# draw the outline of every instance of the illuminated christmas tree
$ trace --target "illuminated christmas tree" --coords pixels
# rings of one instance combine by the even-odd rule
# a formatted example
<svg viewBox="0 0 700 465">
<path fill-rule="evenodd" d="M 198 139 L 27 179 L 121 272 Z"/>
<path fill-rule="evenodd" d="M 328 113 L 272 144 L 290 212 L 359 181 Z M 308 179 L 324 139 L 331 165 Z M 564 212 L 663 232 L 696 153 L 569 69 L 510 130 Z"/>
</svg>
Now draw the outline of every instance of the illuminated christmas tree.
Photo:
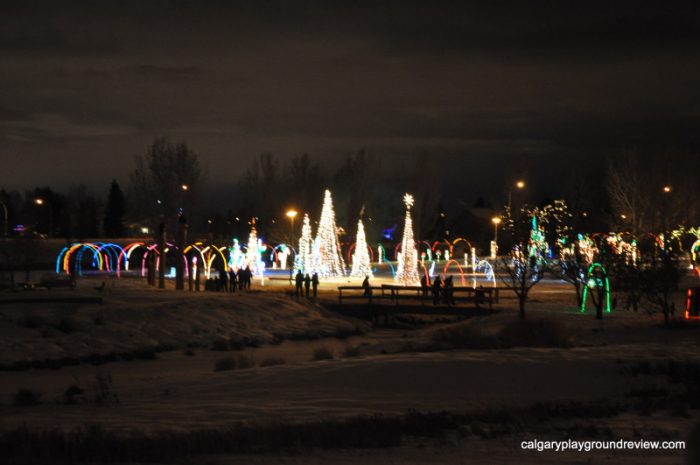
<svg viewBox="0 0 700 465">
<path fill-rule="evenodd" d="M 352 277 L 364 278 L 368 276 L 372 279 L 372 273 L 369 253 L 368 250 L 365 233 L 364 226 L 360 218 L 358 225 L 355 248 L 355 252 L 353 255 L 353 260 L 351 274 Z"/>
<path fill-rule="evenodd" d="M 335 216 L 331 194 L 329 190 L 325 190 L 324 201 L 320 220 L 316 237 L 313 244 L 313 270 L 321 277 L 343 277 L 345 274 L 345 265 L 341 255 L 340 250 L 335 220 Z"/>
<path fill-rule="evenodd" d="M 249 266 L 253 276 L 262 275 L 263 273 L 263 269 L 260 248 L 260 242 L 257 237 L 257 233 L 255 225 L 255 219 L 253 219 L 251 223 L 252 225 L 246 252 L 246 257 L 247 265 Z"/>
<path fill-rule="evenodd" d="M 415 245 L 411 215 L 410 210 L 414 203 L 414 199 L 412 195 L 406 194 L 403 199 L 406 206 L 406 212 L 403 236 L 401 244 L 401 252 L 398 257 L 397 271 L 395 277 L 395 281 L 405 286 L 410 286 L 419 285 L 420 281 L 420 276 L 418 270 L 418 252 Z"/>
<path fill-rule="evenodd" d="M 231 247 L 229 247 L 229 261 L 228 266 L 236 272 L 243 264 L 245 255 L 242 253 L 238 239 L 234 238 L 233 243 Z"/>
<path fill-rule="evenodd" d="M 300 239 L 298 252 L 295 263 L 295 271 L 302 271 L 302 274 L 312 273 L 312 233 L 309 216 L 305 214 L 303 219 L 302 234 Z"/>
</svg>

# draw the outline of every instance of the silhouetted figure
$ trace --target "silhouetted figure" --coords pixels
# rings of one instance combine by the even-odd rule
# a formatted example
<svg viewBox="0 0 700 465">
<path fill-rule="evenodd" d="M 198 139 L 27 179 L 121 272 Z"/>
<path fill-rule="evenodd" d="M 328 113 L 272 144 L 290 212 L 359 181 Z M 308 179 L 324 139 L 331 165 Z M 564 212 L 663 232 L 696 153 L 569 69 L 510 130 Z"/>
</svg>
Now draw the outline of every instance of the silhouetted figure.
<svg viewBox="0 0 700 465">
<path fill-rule="evenodd" d="M 221 269 L 220 271 L 219 269 L 219 276 L 220 290 L 224 292 L 228 292 L 228 278 L 227 273 L 225 269 Z"/>
<path fill-rule="evenodd" d="M 245 288 L 249 290 L 251 288 L 252 278 L 252 272 L 250 268 L 250 266 L 246 266 L 245 271 L 244 269 L 245 284 Z"/>
<path fill-rule="evenodd" d="M 296 292 L 296 297 L 299 297 L 303 295 L 304 276 L 301 271 L 300 269 L 295 276 Z"/>
<path fill-rule="evenodd" d="M 450 276 L 445 279 L 443 287 L 444 302 L 449 305 L 454 305 L 454 291 L 453 276 Z"/>
<path fill-rule="evenodd" d="M 304 280 L 305 294 L 308 299 L 310 297 L 311 277 L 307 274 L 306 273 Z"/>
<path fill-rule="evenodd" d="M 421 278 L 420 284 L 421 282 L 422 293 L 424 297 L 428 295 L 430 288 L 430 280 L 428 275 L 424 274 Z"/>
<path fill-rule="evenodd" d="M 366 297 L 370 297 L 372 295 L 372 291 L 371 286 L 369 280 L 369 276 L 366 276 L 362 283 L 362 288 L 363 286 L 364 291 L 363 295 Z"/>
<path fill-rule="evenodd" d="M 440 301 L 441 288 L 442 284 L 441 278 L 437 275 L 433 281 L 431 289 L 432 291 L 434 305 L 438 305 Z"/>
<path fill-rule="evenodd" d="M 243 268 L 239 268 L 237 272 L 239 290 L 242 290 L 244 286 L 244 270 Z"/>
<path fill-rule="evenodd" d="M 234 293 L 236 289 L 237 285 L 237 275 L 235 271 L 231 268 L 228 273 L 229 277 L 229 292 Z"/>
<path fill-rule="evenodd" d="M 313 298 L 316 299 L 317 297 L 318 292 L 319 278 L 317 273 L 314 273 L 311 280 L 312 284 L 313 294 Z"/>
</svg>

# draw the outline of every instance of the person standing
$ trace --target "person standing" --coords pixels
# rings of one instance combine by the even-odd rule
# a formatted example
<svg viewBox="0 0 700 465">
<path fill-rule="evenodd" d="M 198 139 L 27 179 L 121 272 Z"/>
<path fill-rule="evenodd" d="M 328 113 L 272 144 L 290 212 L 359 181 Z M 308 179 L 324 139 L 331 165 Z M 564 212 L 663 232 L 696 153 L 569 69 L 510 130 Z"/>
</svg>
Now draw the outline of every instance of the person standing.
<svg viewBox="0 0 700 465">
<path fill-rule="evenodd" d="M 363 295 L 366 297 L 370 297 L 372 295 L 372 291 L 371 286 L 369 280 L 369 276 L 366 276 L 362 283 L 362 288 L 363 286 L 364 291 Z"/>
<path fill-rule="evenodd" d="M 299 269 L 295 277 L 296 290 L 295 290 L 297 298 L 301 296 L 302 296 L 303 292 L 304 279 L 304 275 L 302 273 Z"/>
<path fill-rule="evenodd" d="M 233 268 L 229 268 L 229 292 L 234 293 L 236 289 L 237 285 L 237 277 L 236 273 Z"/>
<path fill-rule="evenodd" d="M 304 284 L 306 296 L 308 299 L 310 296 L 311 278 L 308 273 L 307 275 L 306 273 L 304 280 Z"/>
<path fill-rule="evenodd" d="M 440 276 L 436 276 L 433 282 L 431 290 L 432 288 L 433 299 L 434 305 L 438 305 L 440 302 L 441 286 L 442 284 Z"/>
<path fill-rule="evenodd" d="M 317 273 L 314 273 L 312 277 L 312 278 L 313 298 L 316 299 L 318 294 L 318 292 L 319 278 Z"/>
</svg>

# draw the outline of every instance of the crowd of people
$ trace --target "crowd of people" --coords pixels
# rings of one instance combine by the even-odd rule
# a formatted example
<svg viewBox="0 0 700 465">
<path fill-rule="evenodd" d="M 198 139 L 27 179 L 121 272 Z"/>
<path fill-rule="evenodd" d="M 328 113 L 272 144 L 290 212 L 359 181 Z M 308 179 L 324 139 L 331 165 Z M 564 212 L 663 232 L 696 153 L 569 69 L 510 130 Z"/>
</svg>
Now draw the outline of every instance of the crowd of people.
<svg viewBox="0 0 700 465">
<path fill-rule="evenodd" d="M 310 276 L 307 272 L 306 276 L 299 270 L 295 276 L 295 293 L 296 297 L 305 296 L 310 299 L 312 294 L 314 299 L 316 299 L 318 294 L 319 277 L 317 273 L 314 273 Z"/>
<path fill-rule="evenodd" d="M 424 296 L 427 296 L 429 291 L 432 293 L 434 306 L 442 303 L 450 305 L 455 305 L 454 292 L 454 287 L 453 276 L 448 276 L 443 279 L 438 275 L 434 279 L 431 284 L 430 278 L 424 275 L 421 279 L 421 287 Z"/>
<path fill-rule="evenodd" d="M 232 268 L 228 272 L 224 269 L 220 270 L 218 278 L 214 277 L 210 277 L 205 283 L 205 291 L 226 292 L 234 292 L 238 289 L 239 290 L 250 289 L 253 275 L 250 267 L 240 268 L 236 271 Z"/>
</svg>

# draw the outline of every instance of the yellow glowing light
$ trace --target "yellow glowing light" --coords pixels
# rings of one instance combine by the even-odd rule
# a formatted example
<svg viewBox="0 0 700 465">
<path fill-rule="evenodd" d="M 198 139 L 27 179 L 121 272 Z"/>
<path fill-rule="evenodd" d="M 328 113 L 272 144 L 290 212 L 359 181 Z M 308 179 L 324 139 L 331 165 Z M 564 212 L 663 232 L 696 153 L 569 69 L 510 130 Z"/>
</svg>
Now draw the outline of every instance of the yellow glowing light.
<svg viewBox="0 0 700 465">
<path fill-rule="evenodd" d="M 497 225 L 501 223 L 502 219 L 499 217 L 494 217 L 490 220 L 496 225 Z"/>
<path fill-rule="evenodd" d="M 181 188 L 182 188 L 183 191 L 187 191 L 189 188 L 190 187 L 186 184 L 182 184 Z"/>
<path fill-rule="evenodd" d="M 520 180 L 516 182 L 516 186 L 518 189 L 522 189 L 525 188 L 526 184 L 524 181 Z"/>
<path fill-rule="evenodd" d="M 290 218 L 291 219 L 295 218 L 298 214 L 298 212 L 294 210 L 290 210 L 286 212 L 286 216 Z"/>
<path fill-rule="evenodd" d="M 663 192 L 666 193 L 670 193 L 672 189 L 671 186 L 666 185 L 666 186 L 663 187 Z"/>
<path fill-rule="evenodd" d="M 35 203 L 38 205 L 42 205 L 44 204 L 44 200 L 40 198 L 36 198 L 38 199 L 35 199 Z"/>
</svg>

